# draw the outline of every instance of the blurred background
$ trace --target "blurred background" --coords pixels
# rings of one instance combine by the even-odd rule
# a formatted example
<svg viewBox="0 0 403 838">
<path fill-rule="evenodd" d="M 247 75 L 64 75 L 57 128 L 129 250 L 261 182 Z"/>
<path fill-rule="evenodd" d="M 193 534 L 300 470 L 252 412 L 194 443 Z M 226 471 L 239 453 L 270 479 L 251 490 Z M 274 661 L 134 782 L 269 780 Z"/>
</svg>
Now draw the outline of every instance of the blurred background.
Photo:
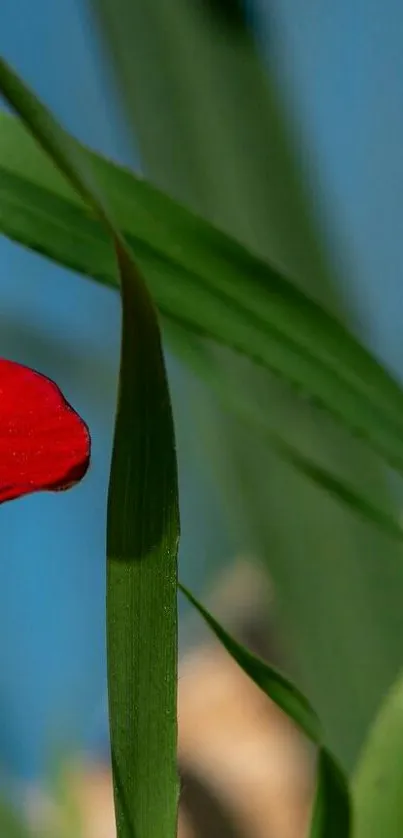
<svg viewBox="0 0 403 838">
<path fill-rule="evenodd" d="M 403 374 L 402 347 L 403 94 L 402 7 L 397 0 L 341 0 L 336 4 L 314 0 L 44 0 L 3 0 L 0 11 L 0 50 L 74 135 L 103 154 L 133 168 L 277 265 L 348 324 L 399 377 Z M 0 593 L 0 779 L 6 791 L 42 830 L 47 819 L 51 834 L 114 838 L 109 769 L 104 622 L 106 497 L 117 381 L 120 316 L 118 296 L 0 238 L 0 353 L 52 376 L 92 429 L 93 457 L 89 477 L 70 494 L 32 496 L 1 508 L 3 559 Z M 292 675 L 312 700 L 323 721 L 328 741 L 345 767 L 351 772 L 374 712 L 403 662 L 403 564 L 400 547 L 366 526 L 283 462 L 223 408 L 193 372 L 185 351 L 178 355 L 175 335 L 166 334 L 166 352 L 176 422 L 182 518 L 180 576 L 247 645 Z M 297 838 L 304 835 L 312 792 L 314 756 L 279 711 L 262 698 L 211 639 L 180 600 L 179 760 L 182 779 L 181 836 Z M 208 346 L 212 362 L 224 370 L 239 399 L 253 403 L 300 450 L 333 469 L 388 507 L 400 509 L 403 489 L 363 447 L 267 375 L 221 349 Z"/>
</svg>

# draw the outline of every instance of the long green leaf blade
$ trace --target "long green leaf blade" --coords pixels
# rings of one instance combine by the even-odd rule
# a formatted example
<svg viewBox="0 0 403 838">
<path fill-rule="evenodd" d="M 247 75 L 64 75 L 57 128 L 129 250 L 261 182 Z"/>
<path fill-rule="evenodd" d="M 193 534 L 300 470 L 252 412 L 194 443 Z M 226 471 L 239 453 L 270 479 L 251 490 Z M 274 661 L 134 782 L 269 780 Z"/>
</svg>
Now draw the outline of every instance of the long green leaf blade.
<svg viewBox="0 0 403 838">
<path fill-rule="evenodd" d="M 179 523 L 176 464 L 172 415 L 156 316 L 142 283 L 138 279 L 126 254 L 118 245 L 123 307 L 120 384 L 109 492 L 107 549 L 108 553 L 107 595 L 108 681 L 115 797 L 119 838 L 163 838 L 176 836 L 177 800 L 176 737 L 177 633 L 176 576 Z"/>
<path fill-rule="evenodd" d="M 386 698 L 370 731 L 357 767 L 353 788 L 355 832 L 354 838 L 378 838 L 383 835 L 389 838 L 400 838 L 403 834 L 403 777 L 402 766 L 403 744 L 403 680 L 401 676 Z"/>
<path fill-rule="evenodd" d="M 136 260 L 150 284 L 150 289 L 162 312 L 193 329 L 196 334 L 209 336 L 238 350 L 285 378 L 309 397 L 324 405 L 353 430 L 363 435 L 396 467 L 403 470 L 403 394 L 399 386 L 338 322 L 268 265 L 251 254 L 242 246 L 129 173 L 87 152 L 63 132 L 62 137 L 73 144 L 73 161 L 79 160 L 81 170 L 91 173 L 81 185 L 73 177 L 73 185 L 93 204 L 93 182 L 96 203 L 100 194 L 107 196 L 101 209 L 126 236 L 136 252 Z M 70 225 L 75 210 L 82 223 L 81 234 L 95 239 L 98 276 L 108 274 L 108 267 L 99 265 L 99 241 L 102 237 L 93 221 L 82 208 L 52 167 L 14 123 L 12 145 L 5 142 L 5 131 L 1 131 L 0 170 L 17 171 L 19 180 L 29 181 L 66 200 Z M 0 67 L 0 88 L 28 120 L 34 111 L 35 99 L 2 61 Z M 15 192 L 17 182 L 13 179 L 13 190 L 8 193 L 7 212 L 15 199 L 21 212 L 21 202 Z M 16 235 L 20 221 L 5 221 L 4 232 Z M 40 244 L 42 251 L 53 245 L 43 239 Z M 39 139 L 38 126 L 30 125 Z M 69 166 L 62 165 L 64 173 L 69 175 Z M 20 157 L 16 157 L 15 148 L 20 147 Z M 8 116 L 4 125 L 13 126 Z M 45 143 L 48 153 L 53 148 Z M 19 92 L 15 100 L 15 84 Z M 6 212 L 0 211 L 0 220 Z"/>
<path fill-rule="evenodd" d="M 320 726 L 315 712 L 303 695 L 292 684 L 289 680 L 278 671 L 267 664 L 235 640 L 185 586 L 179 583 L 180 590 L 196 609 L 231 656 L 253 681 L 282 709 L 313 742 L 318 743 L 320 739 Z"/>
<path fill-rule="evenodd" d="M 317 210 L 330 198 L 315 163 L 315 131 L 305 135 L 298 117 L 298 101 L 289 102 L 277 56 L 282 53 L 287 65 L 287 44 L 275 29 L 276 8 L 263 62 L 252 11 L 245 2 L 194 2 L 179 0 L 92 0 L 126 113 L 145 172 L 157 186 L 227 230 L 298 281 L 299 286 L 348 319 L 348 303 L 340 287 L 340 263 L 334 264 Z M 278 611 L 298 673 L 317 709 L 335 750 L 345 765 L 352 765 L 378 703 L 400 664 L 401 604 L 398 596 L 403 584 L 403 570 L 400 547 L 345 513 L 327 492 L 320 492 L 267 446 L 260 434 L 252 434 L 228 411 L 223 412 L 211 391 L 194 384 L 192 374 L 182 371 L 182 390 L 188 394 L 198 441 L 208 458 L 212 481 L 221 486 L 222 501 L 233 529 L 241 543 L 265 562 L 277 594 Z M 277 381 L 222 348 L 195 341 L 195 350 L 208 350 L 214 362 L 214 374 L 243 406 L 251 407 L 283 438 L 312 459 L 374 498 L 375 504 L 395 515 L 394 502 L 380 463 L 316 411 L 302 404 Z M 305 148 L 314 166 L 304 168 Z M 331 225 L 337 246 L 337 226 Z M 329 661 L 329 645 L 334 651 Z"/>
<path fill-rule="evenodd" d="M 8 187 L 0 196 L 0 227 L 10 236 L 30 247 L 51 256 L 54 260 L 85 274 L 99 279 L 116 289 L 115 267 L 112 249 L 100 226 L 85 214 L 85 210 L 77 209 L 56 196 L 15 177 L 8 180 Z M 250 425 L 259 426 L 262 434 L 277 453 L 319 486 L 334 496 L 341 502 L 398 540 L 403 537 L 403 529 L 393 516 L 378 508 L 346 482 L 304 457 L 294 448 L 270 432 L 261 417 L 242 406 L 229 391 L 228 382 L 221 374 L 218 364 L 212 371 L 211 362 L 199 344 L 194 352 L 194 332 L 176 328 L 169 320 L 170 326 L 168 332 L 175 348 L 188 362 L 191 357 L 191 365 L 216 391 L 227 407 Z M 9 205 L 7 200 L 14 191 L 21 201 L 17 212 L 15 203 L 11 197 Z M 5 186 L 7 179 L 3 172 L 0 176 L 0 188 Z M 41 207 L 48 207 L 48 214 L 41 213 Z M 178 338 L 185 333 L 185 341 Z"/>
<path fill-rule="evenodd" d="M 147 290 L 120 235 L 102 188 L 92 169 L 91 160 L 4 62 L 0 62 L 0 89 L 21 116 L 37 140 L 104 225 L 107 234 L 112 236 L 118 260 L 122 303 L 122 341 L 118 404 L 108 501 L 107 623 L 108 675 L 112 760 L 118 838 L 175 838 L 177 815 L 176 724 L 177 635 L 176 577 L 179 524 L 176 461 L 172 416 L 161 346 L 157 316 Z"/>
<path fill-rule="evenodd" d="M 253 342 L 251 349 L 242 348 L 234 334 L 232 339 L 225 334 L 221 337 L 217 328 L 217 316 L 213 318 L 210 304 L 229 306 L 235 321 L 248 323 L 257 332 L 262 332 L 269 342 L 271 327 L 275 332 L 274 346 L 281 337 L 277 333 L 283 330 L 291 349 L 304 352 L 301 361 L 303 366 L 305 352 L 312 353 L 323 363 L 371 398 L 379 385 L 385 388 L 390 400 L 402 408 L 403 397 L 393 381 L 384 371 L 338 322 L 282 277 L 275 269 L 256 257 L 240 244 L 190 212 L 124 168 L 119 167 L 88 151 L 69 138 L 81 167 L 86 163 L 92 179 L 91 187 L 86 183 L 87 195 L 99 185 L 103 196 L 107 196 L 109 211 L 116 225 L 132 243 L 140 259 L 152 265 L 156 284 L 158 265 L 177 275 L 178 292 L 172 288 L 163 301 L 162 288 L 158 288 L 161 303 L 168 314 L 190 321 L 198 333 L 211 332 L 216 339 L 229 344 L 266 364 L 267 353 L 262 353 L 259 341 Z M 16 127 L 9 115 L 1 114 L 0 169 L 41 187 L 80 206 L 79 200 L 20 128 Z M 180 312 L 176 304 L 180 287 L 191 285 L 192 281 L 201 287 L 199 293 L 206 306 L 207 323 L 200 323 L 188 289 Z M 2 61 L 0 67 L 1 89 L 12 105 L 11 93 L 17 78 L 14 74 L 5 91 L 4 80 L 11 71 Z M 11 188 L 11 201 L 15 189 L 18 195 L 19 186 L 15 181 Z M 89 235 L 90 225 L 84 225 L 84 233 Z M 395 414 L 398 424 L 403 425 L 403 420 Z M 239 309 L 247 316 L 244 322 Z"/>
<path fill-rule="evenodd" d="M 179 588 L 195 608 L 231 656 L 260 689 L 286 713 L 308 737 L 312 741 L 319 746 L 318 765 L 318 778 L 310 834 L 310 838 L 350 838 L 350 802 L 348 786 L 343 773 L 328 750 L 322 745 L 322 733 L 317 715 L 303 694 L 283 675 L 250 652 L 234 639 L 186 587 L 179 583 Z"/>
<path fill-rule="evenodd" d="M 398 400 L 400 399 L 396 398 L 399 394 L 398 388 L 396 388 L 394 382 L 391 382 L 386 376 L 386 379 L 389 383 L 384 392 L 385 398 L 385 403 L 389 402 L 388 401 L 386 390 L 390 393 L 394 392 L 396 400 L 391 416 L 393 416 L 393 426 L 395 426 L 395 420 L 397 429 L 397 416 L 398 410 L 395 411 L 395 408 L 398 408 Z M 396 449 L 396 444 L 397 438 L 396 434 L 391 433 L 392 428 L 390 426 L 386 433 L 389 440 L 389 435 L 392 441 L 392 445 L 393 449 Z M 245 333 L 243 336 L 244 340 L 244 344 L 243 349 L 241 346 L 241 351 L 243 351 L 247 354 L 251 354 L 250 349 L 245 345 L 248 344 L 249 346 L 249 341 L 245 339 Z M 172 262 L 172 266 L 175 276 L 179 276 L 180 272 L 177 263 L 175 265 L 175 261 L 173 258 Z M 339 394 L 335 385 L 335 380 L 332 383 L 332 394 L 337 398 Z M 160 278 L 162 288 L 162 274 L 165 273 L 165 267 L 163 271 L 160 264 L 161 271 Z M 223 339 L 222 334 L 221 337 L 216 337 L 216 339 L 224 340 L 230 343 L 227 338 L 227 336 Z M 83 194 L 88 195 L 88 186 L 89 185 L 85 184 L 85 190 Z M 345 421 L 346 421 L 346 416 L 344 410 L 345 405 L 343 403 L 342 406 L 343 410 L 342 410 Z M 347 415 L 347 423 L 351 425 L 350 419 L 352 414 Z M 379 423 L 378 419 L 381 417 L 374 417 L 379 431 Z M 149 261 L 145 260 L 150 265 L 150 254 L 147 250 L 147 257 Z M 375 443 L 371 435 L 373 431 L 373 428 L 371 428 L 371 432 L 368 437 L 371 438 L 373 443 Z M 197 313 L 192 309 L 193 314 L 196 323 L 196 317 Z M 73 198 L 72 204 L 74 209 L 77 206 Z M 267 366 L 270 366 L 271 361 L 270 363 L 267 359 L 265 362 Z M 188 311 L 186 312 L 187 322 L 189 322 Z M 257 324 L 258 318 L 254 321 L 254 326 L 258 325 Z M 154 269 L 156 263 L 159 261 L 156 257 L 154 264 Z M 350 404 L 350 408 L 353 408 L 354 413 L 354 401 L 353 404 Z M 66 188 L 63 184 L 62 193 L 63 196 L 63 190 L 66 190 Z M 380 379 L 377 379 L 377 387 L 380 383 Z M 396 450 L 394 450 L 393 457 L 396 457 Z M 321 360 L 323 364 L 324 359 L 323 356 L 321 356 Z M 160 258 L 164 265 L 165 264 L 160 254 Z M 211 325 L 211 319 L 209 322 L 209 329 Z M 360 358 L 362 361 L 363 356 L 360 354 Z M 385 383 L 381 374 L 381 379 L 383 380 L 383 384 Z M 385 421 L 385 417 L 382 417 L 382 421 Z M 144 245 L 144 241 L 142 238 L 141 241 Z M 175 319 L 175 315 L 172 315 L 173 319 Z M 190 319 L 190 323 L 193 323 L 192 319 Z M 376 368 L 379 373 L 379 369 L 377 366 Z M 51 169 L 52 178 L 53 177 L 53 173 Z M 364 357 L 367 358 L 367 357 L 364 352 Z M 196 278 L 198 275 L 195 271 Z M 393 388 L 389 391 L 390 386 Z M 67 200 L 71 201 L 71 197 Z M 178 257 L 178 252 L 175 256 Z M 368 432 L 368 427 L 365 431 Z M 63 167 L 65 172 L 67 170 Z M 214 317 L 212 322 L 214 323 Z M 197 326 L 195 330 L 197 332 Z M 308 356 L 305 359 L 306 362 Z M 209 309 L 210 313 L 211 318 L 211 312 Z M 217 234 L 215 230 L 215 235 Z M 249 327 L 251 324 L 249 322 Z M 205 325 L 202 327 L 205 328 Z M 90 221 L 92 220 L 90 217 Z M 162 304 L 161 307 L 163 309 Z M 197 230 L 197 223 L 196 228 Z M 200 323 L 199 326 L 200 329 Z M 340 332 L 339 335 L 340 338 Z M 372 383 L 373 386 L 373 380 Z"/>
</svg>

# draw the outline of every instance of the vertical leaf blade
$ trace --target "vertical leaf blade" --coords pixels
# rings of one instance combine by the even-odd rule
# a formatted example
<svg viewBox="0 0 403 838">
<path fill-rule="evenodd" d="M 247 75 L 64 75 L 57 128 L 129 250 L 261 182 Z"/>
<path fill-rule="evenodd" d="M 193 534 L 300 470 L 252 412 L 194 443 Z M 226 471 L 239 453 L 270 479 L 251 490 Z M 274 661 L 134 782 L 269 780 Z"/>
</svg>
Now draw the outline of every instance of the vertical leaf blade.
<svg viewBox="0 0 403 838">
<path fill-rule="evenodd" d="M 318 778 L 309 838 L 348 838 L 351 833 L 351 813 L 350 798 L 347 784 L 344 776 L 338 765 L 326 748 L 321 748 L 319 752 L 318 765 Z"/>
<path fill-rule="evenodd" d="M 176 838 L 178 785 L 176 766 L 177 603 L 176 598 L 177 551 L 179 534 L 178 492 L 173 423 L 157 316 L 150 297 L 109 212 L 108 203 L 96 175 L 82 150 L 4 61 L 0 61 L 0 89 L 56 165 L 97 215 L 114 241 L 120 276 L 123 314 L 119 392 L 108 501 L 107 551 L 107 622 L 108 678 L 113 773 L 118 838 Z"/>
<path fill-rule="evenodd" d="M 124 250 L 117 245 L 122 297 L 122 338 L 119 394 L 109 492 L 108 515 L 107 627 L 109 700 L 115 799 L 119 838 L 164 838 L 176 835 L 177 801 L 176 731 L 177 633 L 176 584 L 177 550 L 179 527 L 176 463 L 172 415 L 156 316 L 147 294 Z"/>
</svg>

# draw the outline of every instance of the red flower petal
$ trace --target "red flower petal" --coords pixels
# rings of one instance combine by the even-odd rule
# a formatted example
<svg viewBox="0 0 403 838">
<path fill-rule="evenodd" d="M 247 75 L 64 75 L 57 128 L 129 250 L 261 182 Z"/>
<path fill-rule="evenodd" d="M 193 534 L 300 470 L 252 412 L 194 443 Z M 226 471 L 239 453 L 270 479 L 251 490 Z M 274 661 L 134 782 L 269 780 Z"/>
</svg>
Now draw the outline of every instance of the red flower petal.
<svg viewBox="0 0 403 838">
<path fill-rule="evenodd" d="M 87 426 L 67 402 L 54 382 L 35 371 L 11 361 L 0 359 L 0 503 L 30 493 L 42 490 L 59 490 L 68 488 L 84 476 L 88 467 L 90 455 L 90 438 Z"/>
</svg>

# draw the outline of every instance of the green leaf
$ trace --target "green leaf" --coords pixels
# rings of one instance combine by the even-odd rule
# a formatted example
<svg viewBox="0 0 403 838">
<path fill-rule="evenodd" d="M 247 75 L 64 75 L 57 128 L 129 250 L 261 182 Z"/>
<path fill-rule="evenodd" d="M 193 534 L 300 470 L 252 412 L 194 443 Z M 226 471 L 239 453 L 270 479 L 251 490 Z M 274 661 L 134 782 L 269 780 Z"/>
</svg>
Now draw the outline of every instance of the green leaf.
<svg viewBox="0 0 403 838">
<path fill-rule="evenodd" d="M 279 594 L 279 599 L 310 695 L 314 695 L 335 749 L 350 764 L 380 695 L 394 675 L 400 653 L 397 628 L 401 628 L 401 555 L 386 549 L 383 542 L 356 530 L 350 542 L 350 524 L 303 481 L 292 480 L 295 491 L 290 498 L 290 473 L 269 462 L 270 481 L 265 481 L 265 491 L 257 493 L 249 471 L 263 450 L 254 450 L 255 442 L 248 437 L 248 448 L 237 445 L 237 455 L 245 455 L 237 476 L 242 476 L 242 509 L 248 501 L 253 548 L 258 540 L 260 553 L 264 551 Z M 267 326 L 258 315 L 252 319 L 247 300 L 253 300 L 256 286 L 271 308 L 273 273 L 269 266 L 126 171 L 84 151 L 94 176 L 107 197 L 108 210 L 129 238 L 158 307 L 174 324 L 180 317 L 194 335 L 208 334 L 271 367 L 273 359 L 267 336 Z M 0 130 L 0 228 L 10 236 L 111 284 L 116 282 L 113 254 L 106 232 L 14 118 L 2 114 Z M 329 437 L 318 439 L 318 429 L 310 413 L 283 398 L 279 411 L 269 390 L 261 412 L 269 417 L 276 406 L 276 420 L 281 428 L 293 426 L 294 435 L 323 450 Z M 400 435 L 361 398 L 360 403 L 371 428 L 361 429 L 376 448 L 381 440 L 373 437 L 374 427 L 384 429 L 391 461 L 400 458 Z M 400 415 L 400 391 L 388 377 L 388 393 L 378 379 L 373 393 L 383 412 L 393 405 L 393 416 Z M 351 429 L 351 418 L 329 376 L 333 398 Z M 309 263 L 293 238 L 292 254 L 297 266 L 301 261 L 309 277 Z M 336 325 L 335 360 L 347 333 Z M 342 369 L 356 369 L 355 349 L 345 357 Z M 340 459 L 338 438 L 331 433 L 332 453 L 336 465 Z M 282 233 L 283 250 L 287 246 L 286 189 Z M 360 378 L 374 385 L 372 372 L 360 368 Z M 289 515 L 284 516 L 284 497 L 288 500 L 294 526 L 290 526 Z M 374 471 L 365 466 L 362 479 L 373 481 Z M 304 356 L 299 350 L 294 359 L 297 374 Z M 285 332 L 276 333 L 279 348 L 284 347 Z M 343 461 L 350 463 L 352 449 L 345 447 Z M 244 304 L 234 298 L 233 290 L 244 295 Z M 384 584 L 384 566 L 388 566 L 388 589 Z M 329 660 L 328 648 L 336 648 L 335 659 Z M 314 339 L 316 331 L 305 321 Z M 340 627 L 341 603 L 343 607 L 342 631 Z M 399 393 L 396 403 L 388 396 Z M 283 317 L 276 324 L 283 330 Z M 354 458 L 362 466 L 364 457 Z M 321 310 L 313 306 L 321 319 Z"/>
<path fill-rule="evenodd" d="M 317 772 L 318 778 L 309 838 L 345 838 L 351 834 L 351 809 L 349 791 L 345 777 L 337 764 L 326 748 L 321 748 L 319 752 Z"/>
<path fill-rule="evenodd" d="M 144 170 L 156 185 L 234 235 L 296 279 L 300 287 L 346 318 L 349 314 L 345 291 L 351 284 L 349 276 L 340 276 L 341 261 L 331 259 L 344 246 L 333 223 L 329 236 L 324 237 L 323 213 L 332 201 L 315 169 L 315 132 L 304 133 L 298 98 L 288 99 L 282 68 L 293 70 L 287 36 L 278 38 L 275 7 L 263 66 L 262 52 L 254 41 L 252 27 L 218 12 L 220 7 L 238 5 L 233 2 L 202 2 L 177 0 L 92 0 L 118 81 L 119 102 L 124 104 Z M 260 434 L 252 433 L 232 413 L 222 411 L 211 391 L 194 384 L 192 375 L 181 372 L 184 410 L 214 487 L 220 486 L 223 506 L 240 547 L 264 561 L 275 589 L 282 632 L 299 676 L 320 715 L 334 752 L 351 768 L 377 706 L 401 664 L 403 563 L 401 547 L 345 512 L 328 492 L 321 492 L 269 448 Z M 219 347 L 213 348 L 214 374 L 246 406 L 303 455 L 373 500 L 374 505 L 396 516 L 395 505 L 380 462 L 359 444 L 265 373 Z M 242 4 L 251 24 L 258 4 Z M 261 36 L 257 17 L 257 41 Z"/>
<path fill-rule="evenodd" d="M 386 698 L 370 731 L 359 761 L 353 785 L 354 815 L 354 838 L 378 838 L 383 835 L 389 838 L 400 838 L 403 834 L 403 777 L 402 766 L 403 744 L 403 678 L 400 677 Z"/>
<path fill-rule="evenodd" d="M 350 511 L 362 518 L 367 522 L 374 525 L 386 534 L 399 541 L 403 541 L 403 528 L 398 520 L 387 511 L 375 505 L 373 501 L 362 494 L 355 487 L 307 457 L 302 454 L 278 435 L 264 429 L 260 422 L 262 437 L 266 439 L 279 456 L 316 485 L 333 497 Z M 257 426 L 257 417 L 251 416 L 246 418 L 250 425 Z"/>
<path fill-rule="evenodd" d="M 0 801 L 0 833 L 3 838 L 33 838 L 33 833 L 25 823 L 9 805 L 5 801 Z"/>
<path fill-rule="evenodd" d="M 146 288 L 117 229 L 102 189 L 93 174 L 90 159 L 5 64 L 0 62 L 0 88 L 54 162 L 102 221 L 108 234 L 112 235 L 118 260 L 122 303 L 122 340 L 118 403 L 108 500 L 107 563 L 107 619 L 108 681 L 113 777 L 118 838 L 175 838 L 177 825 L 176 716 L 177 646 L 176 572 L 179 525 L 176 461 L 172 415 L 156 313 Z"/>
<path fill-rule="evenodd" d="M 52 137 L 48 133 L 49 120 L 45 111 L 39 115 L 37 102 L 2 60 L 0 64 L 0 89 L 26 122 L 81 195 L 116 229 L 121 231 L 135 250 L 137 263 L 147 279 L 156 302 L 163 313 L 191 328 L 197 334 L 211 337 L 245 354 L 287 380 L 316 402 L 325 406 L 354 431 L 361 434 L 394 465 L 403 471 L 403 394 L 397 383 L 335 319 L 286 280 L 274 269 L 250 253 L 243 246 L 187 211 L 127 171 L 119 168 L 86 151 L 52 121 Z M 52 197 L 65 198 L 67 213 L 60 213 L 58 220 L 65 230 L 65 246 L 67 252 L 80 232 L 86 238 L 89 251 L 95 247 L 94 274 L 108 275 L 109 261 L 102 268 L 99 261 L 100 231 L 54 170 L 52 166 L 9 117 L 2 116 L 0 170 L 19 175 L 6 185 L 6 208 L 0 211 L 0 219 L 12 212 L 13 200 L 17 207 L 14 217 L 4 222 L 3 231 L 16 237 L 21 224 L 21 207 L 28 195 L 20 196 L 21 179 L 43 187 L 42 200 L 36 209 L 42 220 L 55 212 L 43 200 L 49 189 Z M 40 250 L 53 256 L 50 235 L 54 220 L 40 243 Z M 72 166 L 59 152 L 67 142 L 72 151 Z M 24 235 L 25 243 L 33 243 L 29 232 Z M 75 218 L 73 240 L 68 234 Z M 66 254 L 66 265 L 77 258 Z M 60 234 L 57 245 L 60 256 Z"/>
<path fill-rule="evenodd" d="M 171 345 L 178 355 L 184 359 L 210 387 L 222 405 L 243 423 L 255 437 L 257 431 L 262 439 L 275 451 L 277 455 L 310 481 L 330 495 L 350 511 L 398 541 L 403 541 L 403 528 L 398 520 L 391 514 L 362 493 L 354 485 L 306 455 L 283 438 L 271 425 L 271 420 L 265 421 L 253 402 L 245 403 L 238 392 L 231 386 L 220 365 L 213 363 L 212 358 L 204 346 L 194 340 L 191 334 L 184 335 L 179 333 L 177 328 L 173 328 L 168 324 L 166 332 Z"/>
<path fill-rule="evenodd" d="M 287 678 L 248 650 L 231 636 L 186 587 L 178 582 L 179 589 L 196 609 L 231 656 L 251 679 L 282 709 L 313 742 L 318 743 L 320 739 L 320 726 L 317 716 L 307 700 Z"/>
<path fill-rule="evenodd" d="M 176 573 L 179 524 L 176 463 L 172 415 L 156 317 L 148 296 L 124 250 L 118 246 L 123 309 L 121 362 L 118 406 L 109 492 L 107 549 L 108 553 L 107 599 L 108 676 L 111 735 L 116 807 L 120 838 L 163 838 L 176 836 L 177 801 L 176 730 L 177 636 Z"/>
<path fill-rule="evenodd" d="M 194 596 L 189 590 L 179 583 L 179 588 L 196 609 L 231 656 L 260 689 L 287 714 L 308 737 L 314 743 L 319 746 L 318 763 L 318 778 L 310 834 L 310 838 L 347 838 L 350 834 L 350 810 L 349 789 L 343 773 L 330 753 L 322 744 L 322 733 L 317 715 L 303 694 L 281 673 L 257 657 L 235 640 Z"/>
<path fill-rule="evenodd" d="M 0 211 L 4 212 L 0 225 L 12 237 L 41 252 L 48 250 L 45 243 L 49 242 L 50 254 L 55 260 L 87 275 L 93 275 L 115 288 L 116 284 L 113 252 L 100 226 L 89 217 L 80 217 L 80 211 L 76 211 L 64 202 L 23 180 L 9 179 L 4 172 L 0 174 L 0 182 L 4 188 L 4 193 L 0 195 Z M 228 382 L 221 373 L 219 365 L 212 369 L 212 365 L 201 345 L 194 346 L 194 333 L 173 327 L 171 320 L 170 337 L 178 351 L 188 360 L 192 356 L 191 366 L 214 387 L 219 396 L 232 411 L 249 424 L 260 426 L 262 434 L 281 457 L 288 461 L 311 480 L 348 506 L 395 538 L 401 539 L 403 535 L 402 527 L 392 516 L 380 509 L 335 475 L 300 454 L 298 450 L 271 432 L 259 414 L 245 407 L 231 394 Z M 15 214 L 15 200 L 8 206 L 6 197 L 15 191 L 21 201 L 20 211 Z M 44 218 L 40 210 L 41 205 L 48 207 L 49 215 Z M 13 226 L 14 221 L 22 223 L 17 232 Z M 14 123 L 12 127 L 19 133 L 19 126 Z M 185 333 L 185 341 L 177 338 Z M 206 363 L 211 371 L 206 375 Z M 61 219 L 68 221 L 65 227 Z"/>
</svg>

